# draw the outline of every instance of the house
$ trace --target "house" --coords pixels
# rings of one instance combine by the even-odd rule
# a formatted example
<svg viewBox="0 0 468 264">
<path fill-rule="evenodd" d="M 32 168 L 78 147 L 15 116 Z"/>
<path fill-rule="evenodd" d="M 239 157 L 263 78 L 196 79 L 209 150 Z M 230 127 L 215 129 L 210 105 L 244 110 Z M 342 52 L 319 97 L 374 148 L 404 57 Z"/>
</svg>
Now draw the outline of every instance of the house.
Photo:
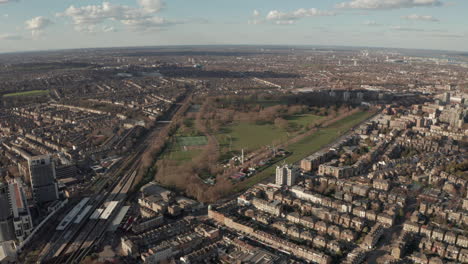
<svg viewBox="0 0 468 264">
<path fill-rule="evenodd" d="M 403 225 L 403 230 L 407 232 L 418 233 L 420 232 L 420 225 L 417 223 L 406 221 Z"/>
<path fill-rule="evenodd" d="M 456 246 L 450 245 L 447 247 L 446 254 L 446 258 L 452 260 L 458 260 L 458 259 L 460 252 L 460 248 Z"/>
<path fill-rule="evenodd" d="M 433 227 L 431 226 L 421 226 L 420 230 L 420 234 L 427 236 L 429 239 L 431 236 Z"/>
<path fill-rule="evenodd" d="M 418 264 L 428 264 L 429 262 L 429 260 L 427 256 L 423 253 L 419 252 L 415 252 L 408 258 L 411 260 L 415 263 Z"/>
<path fill-rule="evenodd" d="M 341 234 L 340 239 L 350 242 L 350 241 L 354 241 L 356 238 L 356 233 L 349 229 L 346 229 L 342 230 Z"/>
<path fill-rule="evenodd" d="M 458 261 L 462 263 L 468 263 L 468 249 L 464 248 L 465 249 L 461 249 L 459 254 Z"/>
<path fill-rule="evenodd" d="M 339 253 L 337 252 L 341 252 L 341 246 L 339 242 L 335 240 L 331 241 L 329 241 L 327 247 L 328 250 L 332 252 Z"/>
<path fill-rule="evenodd" d="M 468 248 L 468 237 L 463 235 L 459 235 L 457 238 L 457 240 L 456 245 L 457 245 L 464 248 Z"/>
<path fill-rule="evenodd" d="M 369 233 L 365 237 L 362 245 L 367 249 L 371 249 L 375 247 L 377 243 L 383 234 L 384 232 L 384 228 L 379 224 L 375 224 L 377 225 L 374 225 Z"/>
<path fill-rule="evenodd" d="M 436 242 L 433 243 L 431 252 L 438 254 L 440 257 L 445 258 L 447 248 L 447 244 L 444 244 L 446 243 L 436 241 Z"/>
<path fill-rule="evenodd" d="M 388 180 L 380 179 L 374 179 L 373 182 L 373 187 L 376 189 L 384 191 L 388 191 L 390 188 L 390 182 Z"/>
<path fill-rule="evenodd" d="M 339 239 L 340 238 L 341 230 L 338 226 L 334 225 L 330 225 L 328 228 L 328 234 L 329 234 L 337 239 Z"/>
<path fill-rule="evenodd" d="M 353 217 L 351 221 L 351 228 L 355 229 L 357 231 L 361 231 L 364 227 L 366 225 L 365 221 L 361 218 L 357 217 Z"/>
<path fill-rule="evenodd" d="M 322 236 L 316 236 L 313 240 L 313 244 L 315 247 L 322 248 L 326 248 L 327 244 L 327 243 L 326 239 Z"/>
<path fill-rule="evenodd" d="M 457 238 L 457 234 L 451 231 L 447 231 L 445 234 L 444 241 L 449 244 L 454 245 L 456 244 Z"/>
<path fill-rule="evenodd" d="M 321 234 L 326 234 L 328 229 L 328 226 L 326 222 L 322 221 L 318 221 L 315 225 L 315 230 Z"/>
<path fill-rule="evenodd" d="M 366 218 L 370 221 L 375 222 L 377 219 L 377 215 L 375 211 L 371 210 L 367 210 L 366 213 Z"/>
<path fill-rule="evenodd" d="M 390 227 L 394 225 L 394 216 L 388 215 L 390 214 L 382 213 L 377 216 L 377 221 L 386 227 Z"/>
</svg>

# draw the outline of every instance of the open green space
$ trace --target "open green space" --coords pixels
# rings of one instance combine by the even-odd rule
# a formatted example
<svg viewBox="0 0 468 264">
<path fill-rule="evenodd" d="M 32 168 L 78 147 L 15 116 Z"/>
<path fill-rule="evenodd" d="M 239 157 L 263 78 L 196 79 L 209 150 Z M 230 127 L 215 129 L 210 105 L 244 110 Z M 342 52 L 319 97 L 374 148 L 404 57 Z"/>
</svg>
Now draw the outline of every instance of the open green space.
<svg viewBox="0 0 468 264">
<path fill-rule="evenodd" d="M 193 136 L 191 137 L 177 137 L 177 144 L 182 147 L 183 146 L 202 146 L 207 144 L 207 138 L 204 136 Z"/>
<path fill-rule="evenodd" d="M 287 132 L 270 124 L 259 124 L 247 122 L 239 122 L 225 128 L 223 132 L 217 135 L 217 138 L 221 146 L 228 149 L 240 151 L 242 149 L 248 151 L 252 151 L 272 143 L 279 140 L 282 141 L 286 140 L 288 136 Z"/>
<path fill-rule="evenodd" d="M 286 119 L 292 124 L 300 126 L 304 126 L 304 127 L 316 122 L 324 118 L 324 116 L 320 116 L 312 114 L 303 114 L 299 115 L 294 115 Z"/>
<path fill-rule="evenodd" d="M 321 129 L 309 136 L 304 138 L 298 142 L 290 145 L 286 149 L 293 153 L 283 161 L 287 163 L 296 163 L 305 157 L 319 150 L 329 144 L 330 144 L 339 137 L 347 132 L 347 131 L 368 118 L 374 114 L 371 112 L 359 112 L 337 121 L 329 126 Z M 273 175 L 275 168 L 274 163 L 272 166 L 257 174 L 250 178 L 249 178 L 237 185 L 234 191 L 238 192 L 258 183 Z"/>
<path fill-rule="evenodd" d="M 164 159 L 176 161 L 180 164 L 182 164 L 185 162 L 191 161 L 193 158 L 202 153 L 203 149 L 195 147 L 201 147 L 207 144 L 207 139 L 205 136 L 183 137 L 179 136 L 174 139 L 170 143 L 169 147 L 164 151 L 162 158 Z"/>
<path fill-rule="evenodd" d="M 2 96 L 5 97 L 12 97 L 29 96 L 35 96 L 48 95 L 49 93 L 49 91 L 47 90 L 30 90 L 32 91 L 27 91 L 12 93 L 6 94 Z"/>
<path fill-rule="evenodd" d="M 176 161 L 180 164 L 182 164 L 185 162 L 191 161 L 196 156 L 201 154 L 202 150 L 201 149 L 197 149 L 185 150 L 180 149 L 178 150 L 170 150 L 164 153 L 163 155 L 163 159 L 171 160 Z"/>
<path fill-rule="evenodd" d="M 224 128 L 222 133 L 217 134 L 217 138 L 221 146 L 234 151 L 239 151 L 243 149 L 247 151 L 253 151 L 262 147 L 273 144 L 277 144 L 285 141 L 294 135 L 285 129 L 279 128 L 272 124 L 260 124 L 248 122 L 238 122 Z M 323 118 L 324 117 L 311 114 L 305 114 L 301 115 L 295 115 L 287 118 L 291 125 L 305 127 Z"/>
</svg>

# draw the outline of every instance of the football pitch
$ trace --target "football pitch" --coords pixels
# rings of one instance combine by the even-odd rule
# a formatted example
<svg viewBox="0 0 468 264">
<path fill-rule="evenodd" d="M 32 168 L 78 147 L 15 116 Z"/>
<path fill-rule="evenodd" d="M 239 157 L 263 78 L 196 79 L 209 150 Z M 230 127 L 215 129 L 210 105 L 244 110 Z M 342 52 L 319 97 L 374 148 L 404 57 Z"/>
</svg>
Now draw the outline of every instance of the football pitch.
<svg viewBox="0 0 468 264">
<path fill-rule="evenodd" d="M 194 136 L 192 137 L 177 137 L 177 139 L 176 141 L 178 146 L 182 147 L 187 146 L 202 146 L 207 144 L 207 138 L 204 136 Z"/>
</svg>

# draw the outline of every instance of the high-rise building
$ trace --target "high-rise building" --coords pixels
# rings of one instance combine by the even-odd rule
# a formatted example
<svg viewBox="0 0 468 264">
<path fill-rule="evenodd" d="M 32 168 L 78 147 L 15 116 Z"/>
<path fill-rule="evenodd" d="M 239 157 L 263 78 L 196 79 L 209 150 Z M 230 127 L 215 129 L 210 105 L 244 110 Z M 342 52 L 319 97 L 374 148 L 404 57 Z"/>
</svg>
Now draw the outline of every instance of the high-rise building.
<svg viewBox="0 0 468 264">
<path fill-rule="evenodd" d="M 349 101 L 351 96 L 351 93 L 349 91 L 345 91 L 343 94 L 343 100 L 345 101 Z"/>
<path fill-rule="evenodd" d="M 445 94 L 444 92 L 443 100 L 445 104 L 450 104 L 451 96 L 452 95 L 448 92 L 446 92 Z"/>
<path fill-rule="evenodd" d="M 0 182 L 0 242 L 8 241 L 16 239 L 15 238 L 13 224 L 13 218 L 9 200 L 9 189 L 7 184 Z"/>
<path fill-rule="evenodd" d="M 9 188 L 10 204 L 13 217 L 13 225 L 16 237 L 21 243 L 25 238 L 30 235 L 33 229 L 33 225 L 32 220 L 27 201 L 22 184 L 22 182 L 17 179 L 9 184 Z"/>
<path fill-rule="evenodd" d="M 285 165 L 281 166 L 277 166 L 276 171 L 276 179 L 275 183 L 278 185 L 285 185 L 292 186 L 295 184 L 297 176 L 297 170 L 291 166 Z"/>
<path fill-rule="evenodd" d="M 33 227 L 32 219 L 23 189 L 22 183 L 18 180 L 14 180 L 10 183 L 0 183 L 0 242 L 4 241 L 17 240 L 21 242 L 29 235 L 31 234 Z"/>
<path fill-rule="evenodd" d="M 58 186 L 56 180 L 55 166 L 49 155 L 43 155 L 39 156 L 31 157 L 28 161 L 31 185 L 33 193 L 33 197 L 36 204 L 40 204 L 57 200 L 59 198 L 58 191 Z"/>
</svg>

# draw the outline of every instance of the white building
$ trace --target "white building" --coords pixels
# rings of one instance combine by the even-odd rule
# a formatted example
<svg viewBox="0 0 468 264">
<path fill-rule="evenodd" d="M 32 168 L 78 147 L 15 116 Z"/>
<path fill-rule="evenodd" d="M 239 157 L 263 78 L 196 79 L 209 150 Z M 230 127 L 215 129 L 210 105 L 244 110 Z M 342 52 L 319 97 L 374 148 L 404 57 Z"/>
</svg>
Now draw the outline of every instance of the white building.
<svg viewBox="0 0 468 264">
<path fill-rule="evenodd" d="M 31 216 L 24 191 L 21 182 L 16 180 L 9 184 L 10 200 L 11 208 L 13 215 L 13 224 L 15 232 L 16 238 L 21 242 L 28 237 L 31 233 L 33 229 L 33 225 Z"/>
<path fill-rule="evenodd" d="M 276 179 L 275 183 L 278 185 L 285 185 L 292 186 L 295 184 L 297 176 L 298 173 L 296 169 L 291 166 L 287 165 L 282 165 L 284 166 L 277 166 L 276 171 Z"/>
</svg>

